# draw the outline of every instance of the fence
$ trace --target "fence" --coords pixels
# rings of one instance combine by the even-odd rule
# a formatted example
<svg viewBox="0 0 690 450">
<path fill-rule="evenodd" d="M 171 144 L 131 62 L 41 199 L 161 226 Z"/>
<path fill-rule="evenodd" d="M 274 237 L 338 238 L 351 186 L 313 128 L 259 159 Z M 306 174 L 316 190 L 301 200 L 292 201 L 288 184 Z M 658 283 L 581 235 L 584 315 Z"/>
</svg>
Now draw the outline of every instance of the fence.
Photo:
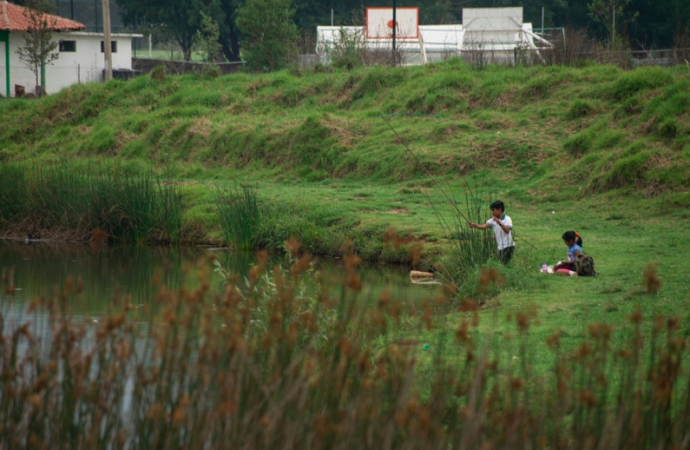
<svg viewBox="0 0 690 450">
<path fill-rule="evenodd" d="M 51 94 L 58 92 L 67 87 L 77 84 L 82 84 L 103 81 L 103 76 L 102 69 L 95 64 L 90 66 L 81 64 L 67 65 L 51 65 L 45 66 L 45 89 L 46 93 Z M 17 92 L 21 92 L 25 95 L 38 95 L 36 87 L 36 78 L 32 71 L 25 67 L 20 66 L 10 68 L 10 96 L 15 96 Z M 0 95 L 6 96 L 6 75 L 4 67 L 0 75 Z"/>
<path fill-rule="evenodd" d="M 167 73 L 177 75 L 199 73 L 204 72 L 208 67 L 213 66 L 218 67 L 222 75 L 237 72 L 244 64 L 244 62 L 216 63 L 207 63 L 184 61 L 155 59 L 147 58 L 132 58 L 132 69 L 141 74 L 146 74 L 150 72 L 155 68 L 159 66 L 164 66 Z"/>
</svg>

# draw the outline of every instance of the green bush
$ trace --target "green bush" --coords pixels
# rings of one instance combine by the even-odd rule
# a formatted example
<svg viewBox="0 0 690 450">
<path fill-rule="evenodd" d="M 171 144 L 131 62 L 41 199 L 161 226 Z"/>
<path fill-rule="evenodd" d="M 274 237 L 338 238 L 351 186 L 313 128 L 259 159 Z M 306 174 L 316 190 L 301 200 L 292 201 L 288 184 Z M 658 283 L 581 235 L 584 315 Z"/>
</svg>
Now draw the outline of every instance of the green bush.
<svg viewBox="0 0 690 450">
<path fill-rule="evenodd" d="M 156 67 L 150 72 L 150 76 L 152 80 L 161 81 L 165 80 L 166 76 L 166 72 L 165 67 L 164 65 L 160 65 Z"/>
</svg>

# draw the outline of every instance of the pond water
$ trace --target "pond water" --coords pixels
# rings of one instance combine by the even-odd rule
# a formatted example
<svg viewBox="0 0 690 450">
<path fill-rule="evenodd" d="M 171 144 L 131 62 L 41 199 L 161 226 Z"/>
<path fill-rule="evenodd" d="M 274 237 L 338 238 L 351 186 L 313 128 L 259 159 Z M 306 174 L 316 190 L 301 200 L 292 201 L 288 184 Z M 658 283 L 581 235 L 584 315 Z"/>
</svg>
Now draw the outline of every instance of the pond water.
<svg viewBox="0 0 690 450">
<path fill-rule="evenodd" d="M 234 253 L 199 247 L 178 247 L 108 246 L 95 250 L 85 245 L 45 243 L 29 243 L 0 240 L 0 271 L 7 280 L 3 283 L 4 287 L 11 281 L 15 289 L 12 295 L 0 289 L 0 309 L 6 313 L 10 309 L 21 316 L 31 300 L 39 296 L 49 296 L 64 285 L 66 279 L 83 280 L 83 295 L 73 299 L 69 306 L 74 314 L 95 317 L 112 310 L 114 296 L 118 293 L 132 295 L 132 303 L 139 305 L 151 302 L 161 285 L 173 290 L 184 284 L 193 288 L 198 279 L 194 269 L 200 264 L 211 266 L 211 257 L 215 256 L 225 269 L 238 274 L 243 280 L 256 260 L 253 253 Z M 404 302 L 420 303 L 435 296 L 440 286 L 413 284 L 410 280 L 408 267 L 389 265 L 365 265 L 359 271 L 363 285 L 362 292 L 352 297 L 355 301 L 374 302 L 384 290 L 388 290 L 391 298 Z M 342 261 L 330 258 L 315 258 L 312 276 L 306 282 L 316 288 L 318 275 L 329 280 L 335 295 L 341 291 L 340 286 L 345 276 Z M 213 273 L 211 291 L 222 292 L 224 283 L 220 275 Z M 289 261 L 279 258 L 270 258 L 269 266 L 280 264 L 287 269 Z"/>
</svg>

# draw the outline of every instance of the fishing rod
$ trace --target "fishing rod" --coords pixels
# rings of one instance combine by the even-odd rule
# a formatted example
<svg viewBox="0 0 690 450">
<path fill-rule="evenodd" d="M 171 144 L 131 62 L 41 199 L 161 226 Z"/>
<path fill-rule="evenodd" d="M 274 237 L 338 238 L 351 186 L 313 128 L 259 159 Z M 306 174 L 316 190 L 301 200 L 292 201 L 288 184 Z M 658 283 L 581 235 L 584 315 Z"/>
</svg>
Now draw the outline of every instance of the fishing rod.
<svg viewBox="0 0 690 450">
<path fill-rule="evenodd" d="M 444 195 L 459 214 L 468 224 L 472 223 L 462 212 L 457 206 L 451 198 L 441 186 L 435 178 L 431 173 L 411 150 L 409 147 L 399 134 L 385 118 L 382 115 L 381 118 L 397 136 L 399 142 L 405 147 L 409 154 L 413 157 L 416 162 L 425 172 L 428 175 L 438 188 Z"/>
<path fill-rule="evenodd" d="M 405 141 L 385 117 L 401 115 L 414 115 L 419 116 L 423 114 L 420 114 L 403 113 L 405 114 L 391 114 L 379 116 L 394 133 L 397 137 L 399 141 L 416 162 L 424 171 L 442 193 L 447 198 L 449 202 L 462 218 L 469 224 L 473 223 L 465 216 L 452 199 L 441 186 L 440 184 L 432 174 L 416 155 L 414 154 Z M 527 240 L 520 238 L 519 240 L 523 241 L 537 251 L 537 248 Z M 431 116 L 434 117 L 439 118 L 439 116 Z M 516 236 L 514 240 L 518 240 Z"/>
</svg>

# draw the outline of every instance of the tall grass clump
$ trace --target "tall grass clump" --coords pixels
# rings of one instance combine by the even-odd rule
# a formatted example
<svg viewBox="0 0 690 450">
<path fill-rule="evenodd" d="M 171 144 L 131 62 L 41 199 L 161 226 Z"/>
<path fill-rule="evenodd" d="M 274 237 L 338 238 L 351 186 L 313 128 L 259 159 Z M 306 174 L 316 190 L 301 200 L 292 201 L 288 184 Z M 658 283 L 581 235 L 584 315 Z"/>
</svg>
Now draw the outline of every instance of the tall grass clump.
<svg viewBox="0 0 690 450">
<path fill-rule="evenodd" d="M 491 215 L 490 205 L 495 199 L 495 193 L 491 191 L 484 181 L 476 179 L 463 181 L 463 198 L 461 203 L 457 201 L 458 196 L 452 195 L 452 201 L 460 211 L 453 211 L 451 221 L 447 221 L 442 215 L 439 209 L 435 208 L 437 216 L 447 236 L 451 237 L 450 247 L 442 262 L 443 273 L 457 287 L 461 286 L 470 274 L 484 265 L 491 259 L 495 259 L 497 255 L 496 241 L 493 234 L 482 230 L 474 230 L 469 228 L 467 221 L 483 225 Z"/>
<path fill-rule="evenodd" d="M 344 259 L 346 276 L 338 297 L 332 298 L 333 286 L 326 286 L 312 296 L 300 288 L 303 275 L 311 269 L 310 258 L 292 241 L 294 264 L 288 269 L 268 270 L 266 253 L 260 253 L 244 284 L 218 267 L 228 285 L 222 294 L 209 292 L 211 266 L 202 260 L 196 268 L 201 280 L 196 288 L 162 289 L 147 313 L 132 307 L 129 297 L 113 299 L 118 308 L 95 323 L 71 315 L 67 306 L 83 287 L 69 279 L 50 297 L 32 302 L 28 323 L 17 322 L 3 310 L 0 320 L 0 370 L 4 377 L 0 397 L 0 448 L 161 448 L 283 448 L 338 449 L 380 448 L 403 449 L 543 448 L 564 449 L 605 448 L 682 448 L 690 438 L 690 341 L 679 318 L 660 315 L 647 319 L 637 308 L 618 329 L 602 323 L 583 324 L 582 339 L 573 344 L 570 333 L 556 331 L 542 343 L 530 338 L 531 327 L 538 319 L 537 309 L 516 310 L 506 321 L 516 331 L 499 339 L 478 330 L 483 318 L 469 302 L 452 335 L 438 327 L 431 307 L 424 306 L 420 312 L 403 313 L 402 304 L 384 293 L 366 311 L 358 306 L 362 282 L 356 270 L 360 259 L 351 253 Z M 397 339 L 406 331 L 420 326 L 439 336 L 428 351 L 415 341 Z M 534 371 L 535 347 L 548 347 L 551 371 Z M 5 274 L 2 290 L 11 293 L 12 279 Z M 648 285 L 657 275 L 647 270 Z M 141 326 L 142 313 L 150 325 Z M 441 294 L 433 302 L 447 301 Z"/>
<path fill-rule="evenodd" d="M 127 170 L 118 166 L 81 166 L 67 162 L 40 166 L 10 163 L 0 167 L 0 184 L 3 189 L 0 195 L 0 228 L 17 232 L 81 234 L 97 228 L 116 239 L 129 242 L 153 241 L 162 242 L 175 242 L 179 239 L 182 217 L 179 191 L 171 182 L 150 171 L 138 170 Z"/>
<path fill-rule="evenodd" d="M 227 192 L 217 188 L 214 194 L 216 209 L 223 234 L 228 244 L 232 244 L 237 249 L 245 250 L 253 248 L 255 235 L 262 221 L 262 213 L 260 199 L 256 189 L 248 185 L 242 185 L 231 191 Z"/>
</svg>

